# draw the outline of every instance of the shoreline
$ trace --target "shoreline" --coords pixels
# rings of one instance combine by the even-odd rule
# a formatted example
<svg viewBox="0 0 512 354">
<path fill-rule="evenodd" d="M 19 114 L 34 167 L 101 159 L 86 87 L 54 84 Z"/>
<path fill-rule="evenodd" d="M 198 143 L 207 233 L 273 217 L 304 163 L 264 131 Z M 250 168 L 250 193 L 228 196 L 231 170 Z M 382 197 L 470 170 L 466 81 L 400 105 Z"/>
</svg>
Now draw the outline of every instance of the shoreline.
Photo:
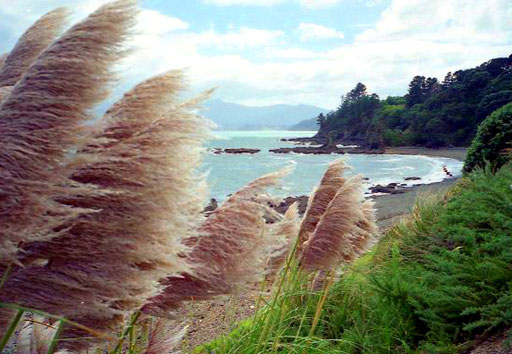
<svg viewBox="0 0 512 354">
<path fill-rule="evenodd" d="M 426 193 L 434 193 L 441 192 L 450 188 L 459 178 L 449 178 L 442 181 L 408 188 L 405 193 L 397 194 L 390 194 L 375 196 L 372 197 L 375 203 L 377 222 L 381 232 L 385 231 L 406 215 L 410 214 L 414 206 L 417 196 Z M 433 149 L 418 147 L 398 147 L 396 148 L 387 148 L 384 154 L 410 155 L 452 158 L 463 162 L 467 152 L 467 148 L 458 147 L 452 148 Z"/>
<path fill-rule="evenodd" d="M 218 336 L 229 332 L 234 324 L 252 315 L 255 310 L 256 297 L 248 294 L 237 295 L 220 297 L 214 300 L 186 304 L 179 312 L 188 324 L 190 329 L 182 344 L 182 351 L 189 352 L 196 346 L 212 340 Z M 417 196 L 426 193 L 436 193 L 450 188 L 458 179 L 454 178 L 438 182 L 410 187 L 403 193 L 397 194 L 374 195 L 370 198 L 375 201 L 376 216 L 380 234 L 387 231 L 392 225 L 411 212 Z M 467 148 L 455 148 L 433 149 L 410 147 L 387 149 L 383 154 L 412 155 L 453 158 L 463 162 Z"/>
</svg>

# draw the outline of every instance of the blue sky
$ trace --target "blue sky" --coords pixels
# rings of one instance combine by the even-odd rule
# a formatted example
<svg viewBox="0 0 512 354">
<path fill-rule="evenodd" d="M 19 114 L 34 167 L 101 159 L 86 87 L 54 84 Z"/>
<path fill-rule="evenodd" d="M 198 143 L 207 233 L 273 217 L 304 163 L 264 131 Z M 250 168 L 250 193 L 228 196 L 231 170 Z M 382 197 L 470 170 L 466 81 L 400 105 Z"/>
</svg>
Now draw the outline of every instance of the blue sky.
<svg viewBox="0 0 512 354">
<path fill-rule="evenodd" d="M 339 97 L 361 81 L 372 91 L 383 97 L 405 93 L 412 76 L 419 74 L 443 78 L 446 72 L 474 66 L 494 57 L 511 55 L 512 51 L 512 1 L 507 0 L 149 0 L 140 0 L 141 12 L 134 38 L 129 44 L 135 52 L 120 65 L 118 94 L 141 80 L 169 69 L 186 68 L 191 95 L 212 87 L 217 87 L 216 98 L 249 105 L 263 105 L 280 103 L 299 104 L 312 104 L 327 108 L 335 108 L 339 102 Z M 80 20 L 107 0 L 0 0 L 0 53 L 9 51 L 18 36 L 40 16 L 58 6 L 69 6 L 74 12 L 73 21 Z"/>
</svg>

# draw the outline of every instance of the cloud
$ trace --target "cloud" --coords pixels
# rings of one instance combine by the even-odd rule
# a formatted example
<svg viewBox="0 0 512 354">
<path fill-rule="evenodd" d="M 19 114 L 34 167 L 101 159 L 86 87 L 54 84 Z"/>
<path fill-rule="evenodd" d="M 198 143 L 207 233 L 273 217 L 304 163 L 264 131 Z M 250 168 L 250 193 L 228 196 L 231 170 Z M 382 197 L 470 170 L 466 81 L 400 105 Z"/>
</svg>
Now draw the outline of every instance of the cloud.
<svg viewBox="0 0 512 354">
<path fill-rule="evenodd" d="M 286 0 L 203 0 L 203 2 L 207 4 L 211 4 L 219 6 L 230 6 L 234 5 L 251 6 L 271 6 L 279 4 L 286 2 Z"/>
<path fill-rule="evenodd" d="M 310 9 L 317 9 L 328 8 L 336 5 L 340 3 L 342 1 L 340 0 L 300 0 L 300 4 L 304 7 Z"/>
<path fill-rule="evenodd" d="M 143 8 L 137 29 L 139 33 L 132 42 L 136 49 L 119 71 L 121 91 L 148 77 L 170 69 L 187 68 L 188 80 L 192 92 L 196 92 L 218 85 L 218 97 L 230 101 L 254 105 L 281 103 L 307 103 L 334 109 L 339 103 L 339 97 L 354 87 L 357 82 L 364 82 L 371 92 L 376 92 L 381 96 L 405 94 L 409 82 L 414 75 L 434 76 L 442 79 L 448 71 L 473 67 L 493 57 L 508 56 L 512 51 L 512 28 L 509 23 L 512 16 L 512 2 L 508 0 L 489 0 L 485 1 L 467 0 L 392 0 L 375 22 L 350 39 L 325 42 L 321 50 L 313 50 L 317 42 L 300 42 L 300 26 L 287 32 L 283 24 L 283 30 L 232 26 L 225 29 L 226 24 L 214 23 L 209 30 L 197 30 L 193 24 L 152 9 Z M 0 6 L 0 30 L 6 29 L 9 36 L 0 43 L 0 52 L 9 50 L 13 43 L 11 37 L 20 35 L 37 17 L 58 6 L 73 4 L 72 0 L 19 0 L 10 2 L 12 6 Z M 339 38 L 341 34 L 333 29 L 304 21 L 303 30 L 313 39 L 333 38 Z M 105 1 L 99 0 L 84 0 L 80 5 L 92 7 Z M 78 13 L 82 18 L 86 13 L 85 8 Z M 300 0 L 287 0 L 296 4 Z"/>
<path fill-rule="evenodd" d="M 202 0 L 203 3 L 216 5 L 219 6 L 272 6 L 285 3 L 297 3 L 301 6 L 305 8 L 314 10 L 319 9 L 328 8 L 338 4 L 343 0 Z"/>
<path fill-rule="evenodd" d="M 301 41 L 317 40 L 322 39 L 340 39 L 344 38 L 344 34 L 333 29 L 317 24 L 301 22 L 298 28 L 298 31 Z"/>
<path fill-rule="evenodd" d="M 159 35 L 158 34 L 166 33 L 179 30 L 185 30 L 189 28 L 189 24 L 181 19 L 164 15 L 154 10 L 147 9 L 143 9 L 139 14 L 137 24 L 136 31 L 140 33 Z"/>
</svg>

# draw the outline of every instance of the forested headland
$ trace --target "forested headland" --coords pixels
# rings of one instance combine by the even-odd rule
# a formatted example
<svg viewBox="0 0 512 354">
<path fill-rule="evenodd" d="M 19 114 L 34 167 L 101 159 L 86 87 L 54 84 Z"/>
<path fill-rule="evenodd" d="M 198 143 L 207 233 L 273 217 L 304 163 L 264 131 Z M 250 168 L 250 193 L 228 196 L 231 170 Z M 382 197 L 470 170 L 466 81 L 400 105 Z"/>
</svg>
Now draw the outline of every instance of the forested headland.
<svg viewBox="0 0 512 354">
<path fill-rule="evenodd" d="M 375 93 L 369 93 L 364 83 L 359 83 L 349 92 L 342 96 L 340 106 L 335 110 L 325 115 L 321 114 L 316 118 L 320 129 L 315 137 L 329 142 L 353 143 L 372 148 L 381 148 L 385 146 L 424 146 L 428 147 L 457 146 L 468 146 L 474 138 L 480 123 L 495 110 L 512 101 L 512 56 L 492 59 L 474 68 L 447 73 L 442 81 L 432 77 L 416 76 L 410 82 L 407 93 L 403 96 L 394 96 L 382 99 Z"/>
</svg>

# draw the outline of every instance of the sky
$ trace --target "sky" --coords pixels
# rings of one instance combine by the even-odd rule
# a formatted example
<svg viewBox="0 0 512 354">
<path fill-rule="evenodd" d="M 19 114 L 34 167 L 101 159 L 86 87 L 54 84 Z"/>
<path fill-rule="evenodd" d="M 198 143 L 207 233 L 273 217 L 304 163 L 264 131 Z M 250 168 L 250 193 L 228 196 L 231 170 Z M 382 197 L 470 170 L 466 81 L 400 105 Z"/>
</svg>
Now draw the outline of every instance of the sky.
<svg viewBox="0 0 512 354">
<path fill-rule="evenodd" d="M 118 68 L 118 85 L 114 92 L 118 94 L 144 79 L 171 69 L 186 69 L 190 95 L 217 86 L 215 98 L 246 105 L 309 104 L 333 110 L 339 105 L 340 97 L 360 82 L 382 97 L 405 94 L 410 80 L 416 75 L 433 76 L 442 80 L 447 72 L 476 66 L 491 58 L 510 55 L 512 51 L 512 0 L 139 0 L 141 9 L 134 35 L 128 44 L 134 51 Z M 9 51 L 23 31 L 43 14 L 59 6 L 68 6 L 73 12 L 72 21 L 79 21 L 107 0 L 0 0 L 0 54 Z"/>
</svg>

